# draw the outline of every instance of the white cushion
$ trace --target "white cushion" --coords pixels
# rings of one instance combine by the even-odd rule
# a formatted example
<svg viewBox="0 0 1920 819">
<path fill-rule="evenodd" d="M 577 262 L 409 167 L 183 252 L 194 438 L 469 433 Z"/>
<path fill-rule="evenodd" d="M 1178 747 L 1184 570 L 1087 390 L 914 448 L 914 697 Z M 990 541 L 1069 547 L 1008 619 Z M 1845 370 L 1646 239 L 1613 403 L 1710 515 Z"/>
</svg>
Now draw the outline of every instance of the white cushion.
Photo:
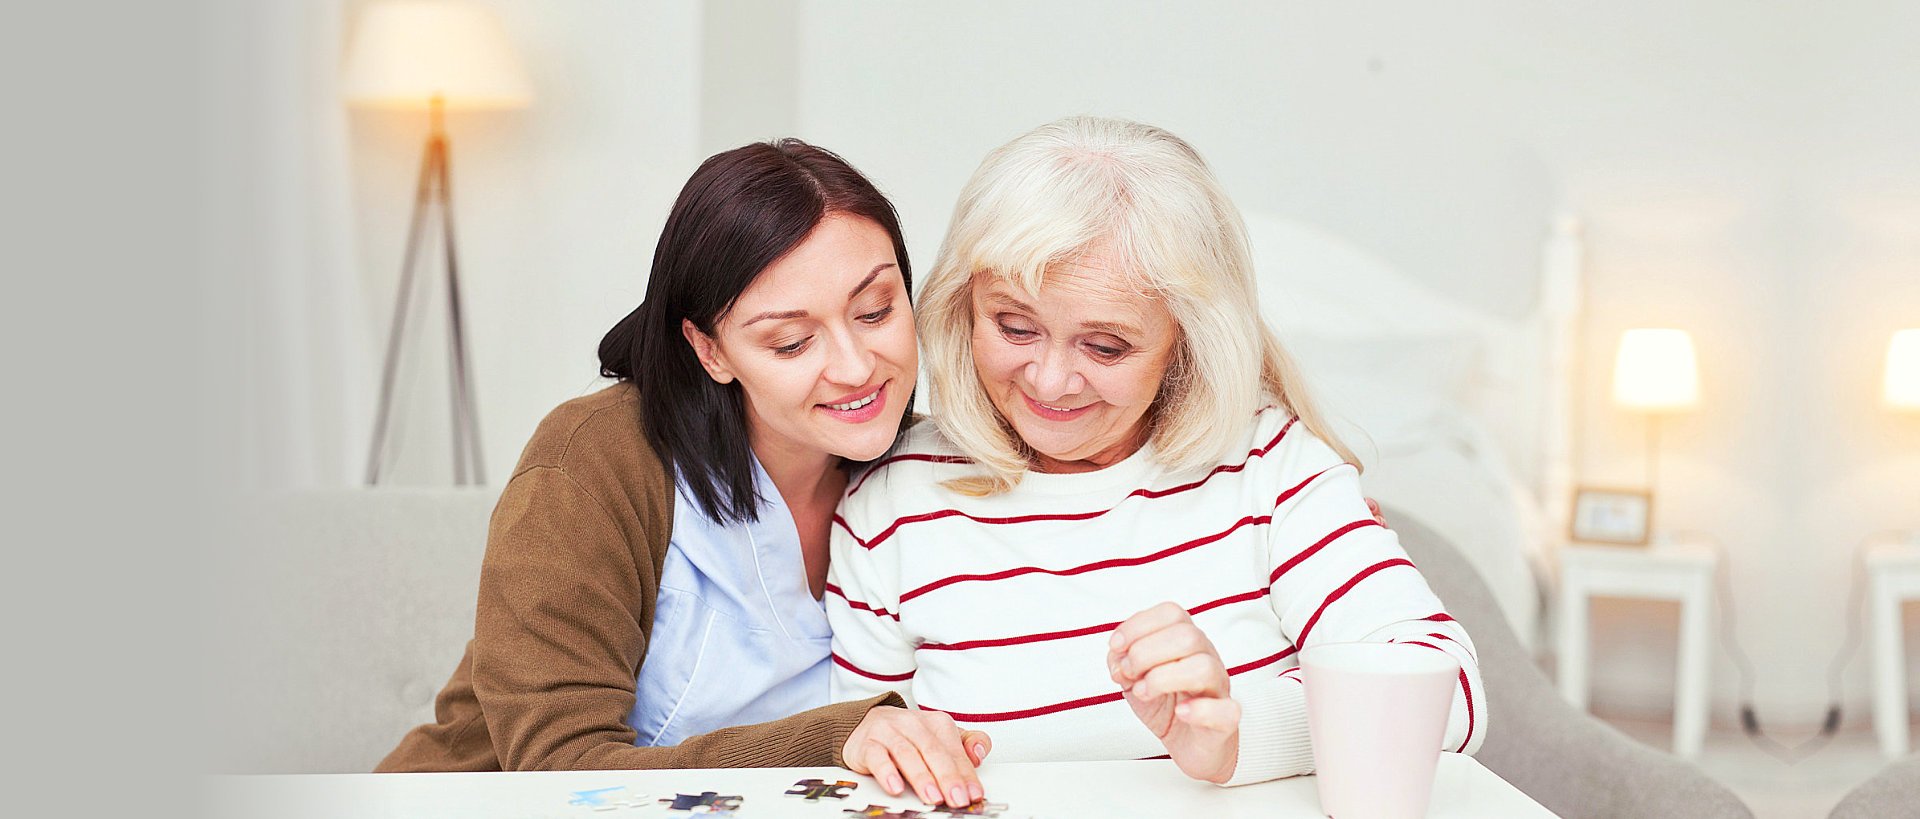
<svg viewBox="0 0 1920 819">
<path fill-rule="evenodd" d="M 432 719 L 432 699 L 452 673 L 472 633 L 479 570 L 496 489 L 379 489 L 252 495 L 239 501 L 237 533 L 213 569 L 217 591 L 205 602 L 213 651 L 210 690 L 216 725 L 214 771 L 224 773 L 369 772 L 411 726 Z"/>
</svg>

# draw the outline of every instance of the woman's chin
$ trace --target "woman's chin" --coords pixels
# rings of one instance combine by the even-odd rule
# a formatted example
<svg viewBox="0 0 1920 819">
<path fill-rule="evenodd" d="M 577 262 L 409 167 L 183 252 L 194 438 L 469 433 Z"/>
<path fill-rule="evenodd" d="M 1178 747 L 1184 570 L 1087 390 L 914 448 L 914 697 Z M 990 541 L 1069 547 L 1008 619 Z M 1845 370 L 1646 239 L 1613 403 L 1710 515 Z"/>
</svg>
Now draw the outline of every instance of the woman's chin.
<svg viewBox="0 0 1920 819">
<path fill-rule="evenodd" d="M 875 419 L 862 426 L 869 426 L 875 429 L 856 436 L 847 436 L 838 441 L 832 451 L 837 455 L 850 461 L 861 462 L 871 461 L 880 458 L 893 446 L 900 421 L 899 416 L 893 416 L 890 421 L 885 417 Z"/>
</svg>

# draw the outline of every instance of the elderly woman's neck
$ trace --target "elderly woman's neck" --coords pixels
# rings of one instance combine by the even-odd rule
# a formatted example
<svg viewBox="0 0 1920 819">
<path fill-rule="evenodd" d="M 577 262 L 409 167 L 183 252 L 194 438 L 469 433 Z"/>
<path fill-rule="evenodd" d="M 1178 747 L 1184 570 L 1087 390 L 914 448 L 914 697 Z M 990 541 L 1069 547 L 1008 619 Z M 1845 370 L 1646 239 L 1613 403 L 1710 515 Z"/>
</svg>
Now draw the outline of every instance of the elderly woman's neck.
<svg viewBox="0 0 1920 819">
<path fill-rule="evenodd" d="M 1074 459 L 1062 459 L 1035 452 L 1032 456 L 1031 467 L 1034 471 L 1051 474 L 1072 474 L 1099 471 L 1122 461 L 1139 451 L 1146 443 L 1150 436 L 1144 424 L 1123 440 L 1109 447 L 1082 458 Z"/>
</svg>

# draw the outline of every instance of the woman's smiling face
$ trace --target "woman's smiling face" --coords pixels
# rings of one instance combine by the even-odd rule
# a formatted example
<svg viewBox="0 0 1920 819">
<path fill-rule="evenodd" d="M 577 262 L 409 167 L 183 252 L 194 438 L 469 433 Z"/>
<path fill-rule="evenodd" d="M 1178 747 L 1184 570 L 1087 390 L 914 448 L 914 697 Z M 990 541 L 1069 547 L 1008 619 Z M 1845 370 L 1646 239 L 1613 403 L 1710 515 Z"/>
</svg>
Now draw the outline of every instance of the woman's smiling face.
<svg viewBox="0 0 1920 819">
<path fill-rule="evenodd" d="M 892 445 L 917 375 L 917 349 L 908 295 L 889 234 L 878 224 L 862 217 L 833 213 L 822 220 L 803 241 L 761 273 L 717 322 L 711 338 L 688 323 L 682 329 L 710 376 L 724 384 L 737 379 L 745 393 L 749 432 L 763 461 L 772 450 L 801 456 L 817 452 L 863 461 L 878 457 Z"/>
<path fill-rule="evenodd" d="M 1148 416 L 1176 351 L 1179 333 L 1171 313 L 1157 299 L 1132 289 L 1107 252 L 1096 251 L 1049 268 L 1039 294 L 987 273 L 974 277 L 972 345 L 977 376 L 995 407 L 1036 457 L 1034 467 L 1041 472 L 1078 472 L 1104 468 L 1137 451 L 1148 439 Z"/>
</svg>

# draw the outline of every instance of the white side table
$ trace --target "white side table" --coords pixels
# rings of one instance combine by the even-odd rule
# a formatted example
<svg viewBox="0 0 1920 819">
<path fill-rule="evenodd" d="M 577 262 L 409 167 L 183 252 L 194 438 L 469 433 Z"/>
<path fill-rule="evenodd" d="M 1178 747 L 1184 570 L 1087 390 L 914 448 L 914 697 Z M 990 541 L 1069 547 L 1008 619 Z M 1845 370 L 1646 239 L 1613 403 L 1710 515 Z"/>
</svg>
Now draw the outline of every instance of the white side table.
<svg viewBox="0 0 1920 819">
<path fill-rule="evenodd" d="M 1563 698 L 1584 711 L 1588 705 L 1590 660 L 1589 599 L 1596 596 L 1675 600 L 1681 605 L 1674 717 L 1674 754 L 1688 759 L 1699 754 L 1707 727 L 1712 624 L 1714 620 L 1714 573 L 1718 558 L 1714 551 L 1699 544 L 1673 543 L 1651 547 L 1565 546 L 1560 550 L 1561 584 L 1558 611 L 1558 684 Z"/>
<path fill-rule="evenodd" d="M 1866 561 L 1870 584 L 1869 629 L 1873 669 L 1874 722 L 1883 753 L 1889 757 L 1904 756 L 1908 751 L 1908 705 L 1905 674 L 1904 638 L 1902 620 L 1904 601 L 1920 600 L 1920 539 L 1912 545 L 1881 545 L 1869 550 Z"/>
</svg>

